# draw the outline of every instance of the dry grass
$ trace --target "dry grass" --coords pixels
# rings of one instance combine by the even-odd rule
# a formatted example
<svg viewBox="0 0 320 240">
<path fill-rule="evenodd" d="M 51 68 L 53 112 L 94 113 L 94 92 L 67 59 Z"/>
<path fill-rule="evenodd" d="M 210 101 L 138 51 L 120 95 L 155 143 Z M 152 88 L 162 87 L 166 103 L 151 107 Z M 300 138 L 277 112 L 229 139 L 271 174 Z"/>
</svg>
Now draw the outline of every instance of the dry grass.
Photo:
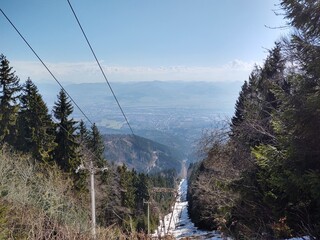
<svg viewBox="0 0 320 240">
<path fill-rule="evenodd" d="M 41 240 L 46 239 L 73 240 L 87 240 L 92 239 L 90 224 L 90 213 L 88 209 L 89 204 L 87 196 L 79 197 L 72 189 L 72 182 L 68 176 L 60 171 L 56 166 L 39 164 L 29 157 L 15 152 L 6 146 L 0 147 L 0 239 L 24 239 Z M 143 233 L 130 233 L 124 234 L 122 230 L 114 225 L 106 228 L 98 228 L 97 231 L 96 239 L 115 239 L 119 240 L 124 239 L 152 239 Z M 169 237 L 164 239 L 173 239 Z"/>
</svg>

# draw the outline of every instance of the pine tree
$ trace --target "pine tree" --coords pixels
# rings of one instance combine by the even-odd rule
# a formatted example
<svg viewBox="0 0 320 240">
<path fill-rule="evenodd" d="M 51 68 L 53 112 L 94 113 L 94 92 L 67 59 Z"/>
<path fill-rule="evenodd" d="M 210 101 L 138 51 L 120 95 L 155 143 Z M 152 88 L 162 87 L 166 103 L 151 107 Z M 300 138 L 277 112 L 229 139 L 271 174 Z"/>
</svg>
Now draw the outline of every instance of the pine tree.
<svg viewBox="0 0 320 240">
<path fill-rule="evenodd" d="M 103 141 L 103 139 L 96 125 L 97 124 L 93 124 L 90 132 L 88 135 L 88 147 L 92 152 L 94 155 L 94 164 L 98 167 L 100 168 L 105 166 L 106 164 L 105 158 L 104 157 L 104 153 L 105 147 Z"/>
<path fill-rule="evenodd" d="M 285 16 L 289 21 L 290 25 L 295 28 L 295 32 L 288 43 L 289 54 L 296 64 L 296 68 L 303 71 L 307 74 L 309 78 L 308 82 L 314 84 L 316 81 L 319 86 L 319 82 L 317 79 L 320 75 L 320 70 L 319 66 L 320 60 L 320 28 L 319 24 L 320 16 L 320 0 L 281 0 L 281 6 L 285 12 Z"/>
<path fill-rule="evenodd" d="M 281 3 L 282 8 L 285 10 L 285 14 L 286 18 L 290 20 L 290 24 L 300 31 L 304 36 L 312 38 L 316 37 L 319 38 L 320 34 L 320 25 L 319 27 L 320 13 L 319 9 L 320 7 L 320 0 L 282 0 Z"/>
<path fill-rule="evenodd" d="M 243 88 L 240 94 L 236 107 L 236 114 L 232 120 L 232 134 L 234 135 L 233 140 L 246 145 L 250 148 L 263 143 L 269 143 L 273 141 L 273 132 L 271 124 L 272 112 L 278 107 L 278 102 L 271 90 L 273 85 L 282 86 L 284 83 L 283 77 L 284 67 L 284 61 L 281 52 L 281 46 L 277 42 L 276 45 L 273 49 L 269 51 L 269 55 L 264 63 L 263 67 L 255 67 L 250 76 L 248 84 L 244 84 Z"/>
<path fill-rule="evenodd" d="M 118 172 L 120 176 L 120 185 L 122 190 L 121 194 L 121 198 L 122 206 L 126 208 L 131 212 L 133 210 L 135 201 L 135 196 L 134 191 L 135 193 L 134 184 L 134 173 L 128 170 L 125 164 L 122 166 L 118 167 Z"/>
<path fill-rule="evenodd" d="M 6 142 L 14 146 L 16 134 L 16 130 L 15 126 L 17 118 L 19 107 L 17 101 L 19 93 L 21 88 L 19 84 L 19 78 L 16 76 L 14 71 L 12 71 L 12 67 L 9 66 L 9 62 L 3 54 L 0 55 L 0 115 L 0 143 Z"/>
<path fill-rule="evenodd" d="M 73 107 L 66 94 L 62 89 L 58 96 L 58 100 L 53 108 L 54 117 L 58 120 L 58 126 L 57 124 L 55 143 L 56 141 L 57 146 L 54 151 L 54 159 L 61 169 L 67 172 L 74 172 L 80 164 L 80 159 L 78 151 L 79 144 L 77 143 L 76 134 L 75 135 L 76 128 L 75 126 L 77 122 L 73 120 L 70 116 L 73 111 Z"/>
<path fill-rule="evenodd" d="M 88 184 L 87 184 L 89 177 L 89 173 L 88 169 L 90 166 L 90 159 L 93 157 L 88 148 L 88 136 L 89 132 L 83 120 L 80 120 L 79 126 L 78 127 L 78 131 L 76 136 L 76 140 L 79 145 L 78 151 L 81 165 L 85 167 L 87 169 L 78 169 L 78 170 L 74 176 L 74 181 L 75 187 L 80 193 L 87 192 L 88 190 Z"/>
<path fill-rule="evenodd" d="M 49 161 L 52 152 L 55 146 L 54 139 L 55 138 L 54 131 L 54 124 L 49 113 L 46 105 L 38 91 L 36 85 L 28 78 L 22 89 L 23 92 L 20 99 L 21 103 L 21 107 L 18 118 L 18 135 L 17 139 L 16 148 L 22 151 L 26 152 L 30 152 L 37 160 L 44 161 Z"/>
<path fill-rule="evenodd" d="M 136 191 L 135 196 L 136 196 L 135 199 L 136 210 L 140 210 L 143 209 L 143 200 L 149 200 L 149 192 L 150 184 L 149 179 L 147 175 L 143 173 L 139 173 L 135 182 L 135 187 Z"/>
<path fill-rule="evenodd" d="M 257 159 L 252 157 L 252 150 L 260 147 L 258 146 L 268 146 L 274 144 L 276 141 L 273 125 L 273 114 L 279 110 L 280 102 L 274 93 L 273 88 L 282 88 L 285 82 L 284 77 L 284 61 L 281 52 L 281 48 L 280 44 L 276 44 L 275 48 L 271 50 L 262 68 L 257 66 L 250 76 L 248 86 L 241 92 L 239 97 L 242 101 L 241 106 L 241 120 L 232 125 L 231 142 L 231 160 L 235 168 L 240 170 L 240 178 L 232 184 L 236 187 L 235 191 L 239 194 L 239 203 L 234 207 L 233 216 L 240 224 L 244 226 L 253 233 L 257 228 L 262 230 L 256 234 L 272 231 L 269 226 L 272 221 L 277 221 L 278 216 L 273 214 L 269 205 L 271 202 L 267 201 L 267 194 L 271 193 L 269 187 L 269 175 Z M 237 120 L 239 116 L 234 116 L 233 121 Z"/>
<path fill-rule="evenodd" d="M 87 145 L 88 143 L 88 130 L 84 122 L 82 121 L 84 120 L 80 120 L 79 127 L 78 126 L 79 130 L 78 137 L 79 139 L 79 143 L 82 144 Z"/>
<path fill-rule="evenodd" d="M 246 80 L 243 85 L 237 101 L 236 100 L 235 112 L 234 116 L 232 119 L 232 125 L 236 126 L 240 123 L 243 122 L 244 118 L 244 113 L 243 115 L 244 107 L 244 103 L 246 96 L 246 95 L 248 91 L 248 84 Z"/>
</svg>

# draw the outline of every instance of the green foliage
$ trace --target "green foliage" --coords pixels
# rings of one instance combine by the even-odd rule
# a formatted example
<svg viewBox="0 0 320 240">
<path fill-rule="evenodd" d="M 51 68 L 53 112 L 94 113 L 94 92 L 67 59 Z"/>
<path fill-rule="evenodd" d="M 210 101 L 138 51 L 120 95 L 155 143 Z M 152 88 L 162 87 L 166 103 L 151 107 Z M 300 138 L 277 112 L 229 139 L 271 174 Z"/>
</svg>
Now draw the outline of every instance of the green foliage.
<svg viewBox="0 0 320 240">
<path fill-rule="evenodd" d="M 104 157 L 104 143 L 102 137 L 95 123 L 89 131 L 82 120 L 77 131 L 76 122 L 72 119 L 73 108 L 65 92 L 61 90 L 53 109 L 54 118 L 58 123 L 54 124 L 47 107 L 38 91 L 37 87 L 29 78 L 23 86 L 21 95 L 19 96 L 20 87 L 19 80 L 9 66 L 9 62 L 1 55 L 0 75 L 1 79 L 0 114 L 0 141 L 11 144 L 12 148 L 1 145 L 0 154 L 0 239 L 12 238 L 17 239 L 90 239 L 89 199 L 87 187 L 88 175 L 87 171 L 74 172 L 81 164 L 89 168 L 91 161 L 96 168 L 106 167 L 107 163 Z M 142 233 L 147 231 L 147 213 L 145 201 L 151 201 L 150 191 L 153 186 L 164 187 L 175 187 L 176 172 L 169 170 L 153 177 L 128 169 L 124 166 L 108 166 L 108 170 L 103 172 L 96 172 L 96 190 L 99 228 L 97 230 L 97 239 L 123 239 L 127 237 L 134 239 L 147 237 Z M 152 204 L 158 201 L 159 206 L 151 207 L 150 219 L 151 229 L 155 229 L 158 224 L 159 210 L 168 209 L 173 200 L 173 195 L 167 194 L 159 199 L 155 199 Z M 145 139 L 140 139 L 134 144 L 151 148 Z M 165 148 L 161 145 L 164 155 L 168 155 Z M 127 232 L 126 236 L 123 231 Z"/>
<path fill-rule="evenodd" d="M 61 90 L 58 96 L 58 100 L 53 108 L 54 117 L 58 120 L 58 122 L 55 141 L 57 145 L 54 151 L 54 159 L 58 165 L 63 170 L 70 173 L 74 173 L 77 168 L 81 163 L 79 155 L 77 149 L 79 145 L 76 140 L 76 136 L 75 132 L 76 128 L 75 126 L 76 122 L 69 116 L 73 113 L 73 108 L 65 92 Z"/>
<path fill-rule="evenodd" d="M 87 145 L 89 149 L 94 155 L 94 161 L 96 166 L 101 168 L 106 166 L 106 161 L 104 157 L 104 152 L 105 148 L 104 144 L 103 139 L 96 125 L 94 124 L 93 124 L 89 133 L 87 133 Z"/>
<path fill-rule="evenodd" d="M 17 118 L 17 115 L 19 107 L 17 103 L 17 99 L 20 91 L 19 78 L 15 74 L 15 73 L 9 65 L 9 62 L 2 53 L 0 56 L 0 115 L 0 141 L 1 143 L 5 142 L 14 145 L 16 136 L 16 130 L 15 126 Z"/>
<path fill-rule="evenodd" d="M 231 127 L 232 126 L 234 126 L 234 129 L 237 125 L 238 127 L 244 120 L 244 116 L 245 104 L 246 98 L 249 92 L 248 85 L 247 81 L 245 81 L 239 94 L 238 100 L 236 101 L 235 108 L 235 113 L 231 121 L 232 123 Z"/>
<path fill-rule="evenodd" d="M 173 171 L 169 171 L 150 176 L 143 173 L 139 173 L 134 170 L 129 170 L 125 165 L 119 166 L 110 165 L 108 172 L 108 187 L 103 191 L 106 191 L 105 198 L 98 200 L 99 223 L 103 226 L 107 226 L 113 224 L 119 225 L 124 230 L 130 232 L 147 232 L 147 206 L 146 201 L 151 201 L 150 208 L 150 228 L 152 232 L 158 226 L 159 216 L 160 213 L 164 214 L 169 212 L 170 207 L 173 203 L 174 197 L 171 193 L 157 194 L 151 192 L 152 187 L 167 187 L 174 186 L 175 178 L 171 180 L 168 180 L 167 176 L 172 176 Z"/>
<path fill-rule="evenodd" d="M 307 37 L 319 37 L 320 33 L 319 21 L 320 17 L 319 8 L 320 3 L 319 0 L 312 0 L 314 1 L 306 0 L 299 0 L 301 1 L 293 0 L 282 0 L 281 5 L 286 13 L 286 18 L 289 19 L 291 25 L 298 29 L 298 30 L 302 31 L 303 35 Z"/>
<path fill-rule="evenodd" d="M 319 144 L 320 140 L 320 93 L 319 48 L 314 42 L 319 36 L 313 35 L 313 42 L 310 38 L 311 34 L 315 34 L 317 27 L 310 29 L 311 20 L 305 25 L 297 25 L 301 35 L 293 35 L 291 41 L 276 44 L 275 48 L 271 50 L 263 66 L 255 68 L 249 79 L 243 86 L 236 104 L 236 109 L 231 126 L 230 139 L 226 141 L 220 141 L 215 134 L 212 143 L 212 147 L 207 153 L 207 158 L 193 170 L 189 190 L 191 214 L 193 209 L 194 214 L 193 218 L 197 223 L 214 217 L 218 228 L 226 233 L 238 238 L 262 239 L 269 238 L 287 238 L 293 235 L 310 235 L 316 238 L 320 236 L 319 226 L 320 206 L 319 196 L 320 158 Z M 313 5 L 310 1 L 283 1 L 282 5 L 290 9 L 289 18 L 299 9 L 305 13 L 310 12 Z M 230 205 L 226 200 L 222 203 L 214 199 L 210 199 L 207 195 L 218 193 L 222 199 L 228 197 L 233 200 Z M 297 66 L 289 68 L 286 64 L 287 58 L 296 60 Z M 220 178 L 226 174 L 224 169 L 233 172 L 234 176 L 230 175 L 226 178 Z M 212 183 L 204 190 L 200 190 L 202 186 L 206 186 L 207 182 Z M 302 21 L 299 15 L 295 20 Z M 204 223 L 200 224 L 208 228 Z M 287 51 L 283 52 L 284 47 Z"/>
<path fill-rule="evenodd" d="M 118 167 L 118 171 L 120 178 L 121 203 L 123 207 L 125 207 L 129 209 L 133 209 L 135 205 L 135 198 L 134 179 L 135 175 L 134 172 L 128 171 L 126 166 L 124 165 L 120 167 Z"/>
<path fill-rule="evenodd" d="M 17 149 L 27 153 L 31 153 L 34 157 L 36 159 L 43 162 L 49 162 L 51 159 L 51 153 L 55 147 L 54 138 L 54 124 L 48 112 L 48 109 L 40 94 L 38 92 L 37 88 L 29 77 L 22 89 L 23 92 L 20 98 L 21 104 L 20 111 L 18 117 L 18 127 L 17 141 L 15 145 Z"/>
</svg>

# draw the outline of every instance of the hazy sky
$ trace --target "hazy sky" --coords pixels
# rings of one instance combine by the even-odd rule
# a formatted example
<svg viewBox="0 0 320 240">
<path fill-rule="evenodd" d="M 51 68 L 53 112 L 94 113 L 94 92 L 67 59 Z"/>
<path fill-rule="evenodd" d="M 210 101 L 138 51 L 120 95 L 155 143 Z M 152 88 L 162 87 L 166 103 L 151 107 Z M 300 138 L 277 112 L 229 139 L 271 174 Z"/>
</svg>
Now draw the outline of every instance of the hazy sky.
<svg viewBox="0 0 320 240">
<path fill-rule="evenodd" d="M 275 41 L 285 35 L 288 31 L 268 29 L 265 25 L 272 27 L 285 26 L 285 20 L 280 16 L 276 16 L 272 10 L 279 10 L 279 1 L 274 0 L 115 0 L 70 0 L 110 81 L 169 80 L 224 81 L 241 81 L 246 80 L 253 67 L 254 63 L 261 64 L 266 57 L 267 50 L 273 47 Z M 104 81 L 97 67 L 66 0 L 1 0 L 0 7 L 7 15 L 21 32 L 60 81 L 64 83 L 71 82 L 100 82 Z M 50 76 L 0 12 L 0 52 L 6 55 L 20 78 L 24 80 L 29 76 L 36 82 L 55 82 Z"/>
</svg>

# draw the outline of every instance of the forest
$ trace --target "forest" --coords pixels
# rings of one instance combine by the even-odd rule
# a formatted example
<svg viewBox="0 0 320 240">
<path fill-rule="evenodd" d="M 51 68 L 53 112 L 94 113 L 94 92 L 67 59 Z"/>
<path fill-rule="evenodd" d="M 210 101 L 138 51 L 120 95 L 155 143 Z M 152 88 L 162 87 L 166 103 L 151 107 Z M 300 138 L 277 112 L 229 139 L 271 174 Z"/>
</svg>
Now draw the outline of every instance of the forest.
<svg viewBox="0 0 320 240">
<path fill-rule="evenodd" d="M 281 0 L 280 6 L 291 30 L 289 35 L 276 42 L 261 66 L 255 66 L 247 81 L 244 82 L 235 105 L 235 112 L 231 120 L 215 124 L 216 128 L 205 133 L 198 145 L 201 161 L 191 164 L 189 168 L 188 190 L 189 214 L 196 226 L 203 229 L 216 230 L 233 239 L 283 239 L 306 236 L 310 239 L 320 239 L 320 0 Z M 0 239 L 92 239 L 91 226 L 89 180 L 89 169 L 95 172 L 97 227 L 96 238 L 101 239 L 144 239 L 148 228 L 147 207 L 146 202 L 152 202 L 150 222 L 151 231 L 156 228 L 160 215 L 169 211 L 174 199 L 171 193 L 153 193 L 152 188 L 175 188 L 177 176 L 175 171 L 168 170 L 153 174 L 140 173 L 123 165 L 117 166 L 106 161 L 102 136 L 95 124 L 72 119 L 74 104 L 65 90 L 61 88 L 51 112 L 30 77 L 22 84 L 6 56 L 1 53 L 0 58 Z"/>
<path fill-rule="evenodd" d="M 292 34 L 275 43 L 274 48 L 270 50 L 262 66 L 256 66 L 242 87 L 235 108 L 235 112 L 230 122 L 220 124 L 220 128 L 207 133 L 199 143 L 200 152 L 205 155 L 203 160 L 191 166 L 188 193 L 190 214 L 197 226 L 206 229 L 216 229 L 235 239 L 280 239 L 307 236 L 311 239 L 319 239 L 320 233 L 320 93 L 320 2 L 305 0 L 282 0 L 281 5 L 285 17 L 292 28 Z"/>
<path fill-rule="evenodd" d="M 83 121 L 77 121 L 72 118 L 73 106 L 67 92 L 63 89 L 59 92 L 51 114 L 36 86 L 29 77 L 23 85 L 6 58 L 2 53 L 0 59 L 0 206 L 0 239 L 92 239 L 91 230 L 91 225 L 89 183 L 89 171 L 95 171 L 95 184 L 97 219 L 97 239 L 106 239 L 144 236 L 148 229 L 147 208 L 146 201 L 151 202 L 149 231 L 157 227 L 159 215 L 168 212 L 173 200 L 173 193 L 152 193 L 153 187 L 171 188 L 175 187 L 177 175 L 175 170 L 166 170 L 150 175 L 138 172 L 133 169 L 128 169 L 126 165 L 116 165 L 107 161 L 104 156 L 104 145 L 103 138 L 94 122 L 89 129 Z"/>
</svg>

